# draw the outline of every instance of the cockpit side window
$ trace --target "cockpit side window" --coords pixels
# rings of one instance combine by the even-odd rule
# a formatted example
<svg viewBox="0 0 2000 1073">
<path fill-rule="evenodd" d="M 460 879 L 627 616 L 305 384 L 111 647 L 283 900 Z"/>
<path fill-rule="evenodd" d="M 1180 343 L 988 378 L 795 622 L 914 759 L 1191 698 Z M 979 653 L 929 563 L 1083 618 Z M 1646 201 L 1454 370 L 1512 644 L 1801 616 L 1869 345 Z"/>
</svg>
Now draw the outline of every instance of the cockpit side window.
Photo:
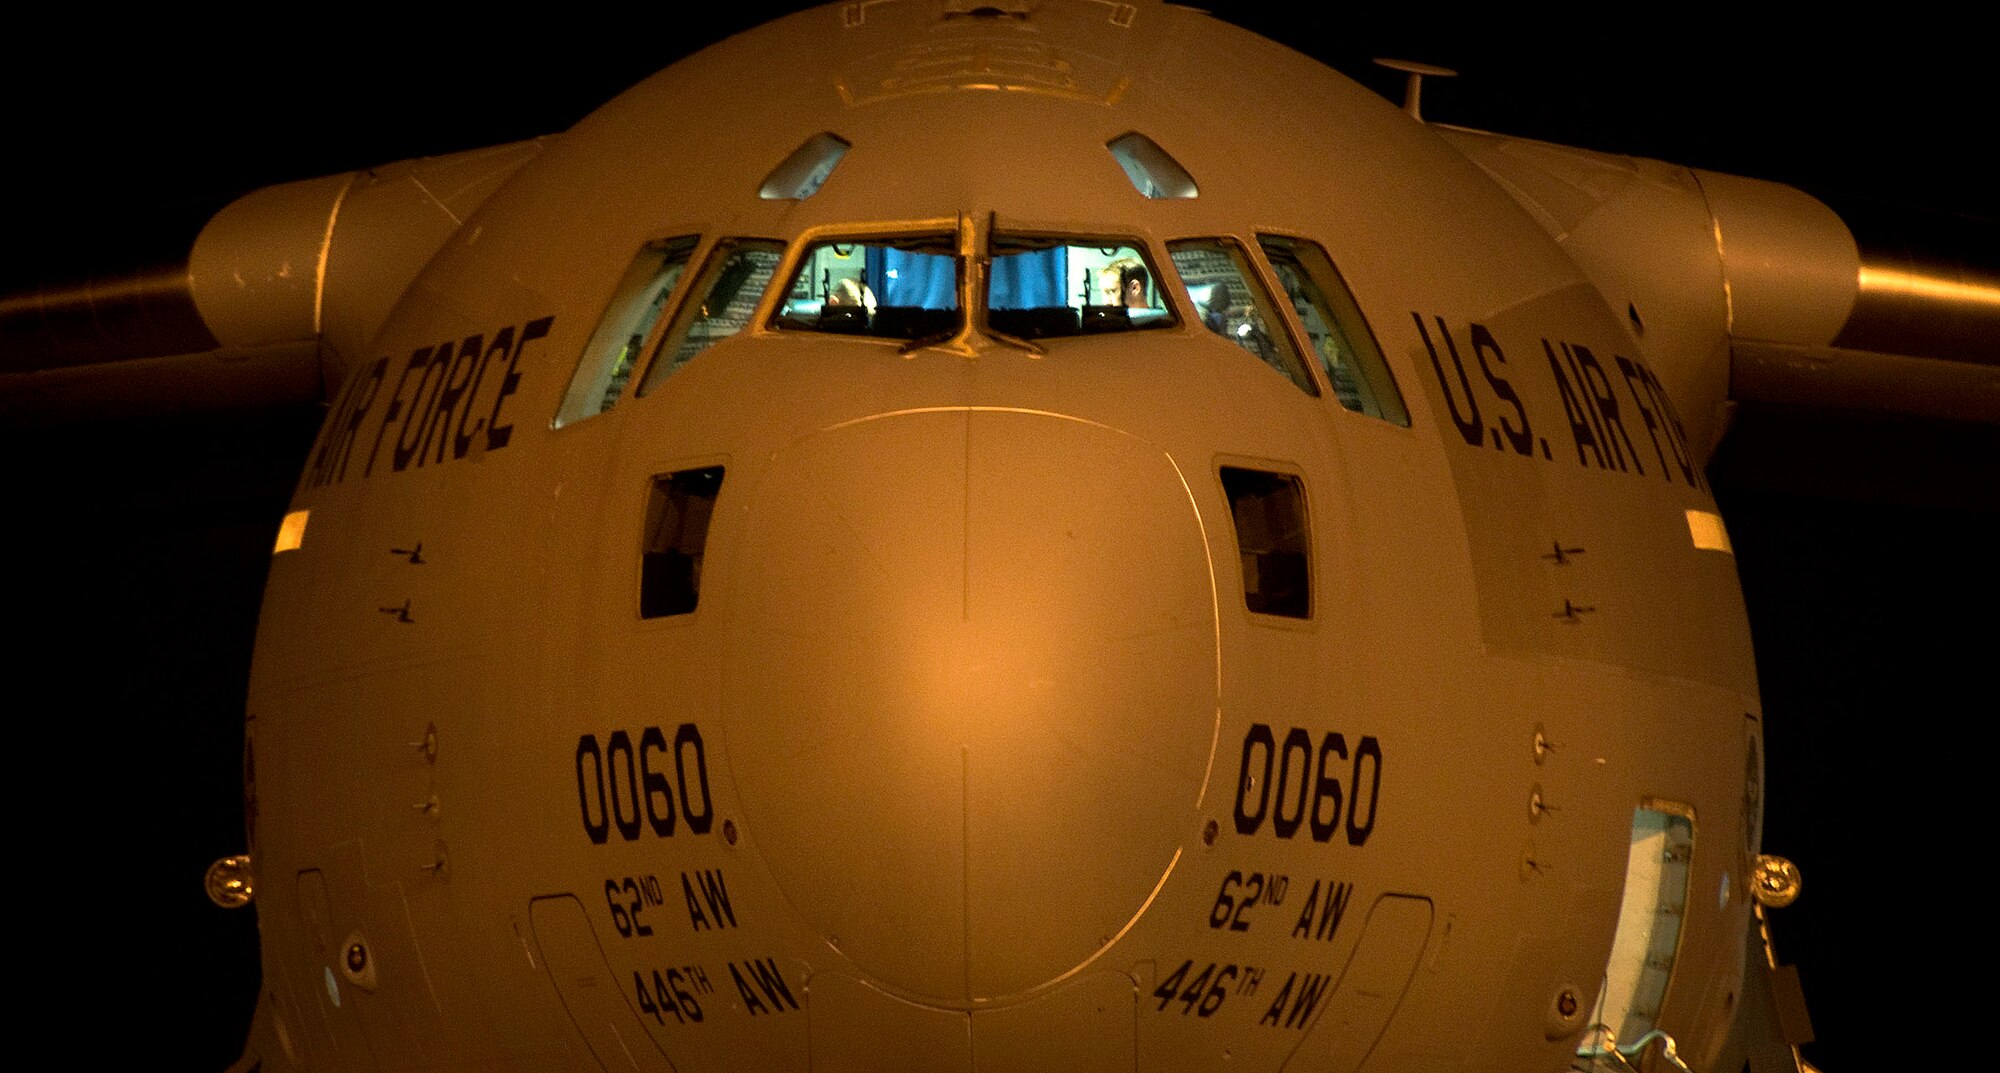
<svg viewBox="0 0 2000 1073">
<path fill-rule="evenodd" d="M 987 302 L 988 324 L 994 331 L 1025 339 L 1166 327 L 1178 323 L 1171 304 L 1163 299 L 1159 275 L 1141 244 L 1130 240 L 1002 234 L 991 236 Z"/>
<path fill-rule="evenodd" d="M 724 239 L 711 252 L 687 301 L 683 302 L 668 332 L 654 351 L 637 394 L 644 396 L 702 351 L 747 326 L 783 255 L 783 243 L 759 239 Z"/>
<path fill-rule="evenodd" d="M 605 412 L 616 404 L 630 378 L 647 338 L 652 334 L 697 245 L 699 236 L 685 236 L 648 243 L 631 262 L 581 357 L 553 425 L 559 427 Z"/>
<path fill-rule="evenodd" d="M 958 285 L 959 264 L 952 234 L 816 242 L 804 251 L 790 285 L 769 326 L 782 331 L 806 331 L 898 339 L 917 339 L 954 333 L 962 323 Z"/>
<path fill-rule="evenodd" d="M 1234 343 L 1294 383 L 1301 390 L 1315 397 L 1320 392 L 1295 348 L 1265 288 L 1250 269 L 1242 247 L 1227 238 L 1201 238 L 1168 243 L 1170 256 L 1207 329 Z"/>
<path fill-rule="evenodd" d="M 1307 341 L 1324 370 L 1341 404 L 1347 409 L 1407 427 L 1410 422 L 1400 392 L 1370 330 L 1335 266 L 1320 246 L 1308 240 L 1274 235 L 1259 235 L 1259 240 L 1299 319 Z"/>
</svg>

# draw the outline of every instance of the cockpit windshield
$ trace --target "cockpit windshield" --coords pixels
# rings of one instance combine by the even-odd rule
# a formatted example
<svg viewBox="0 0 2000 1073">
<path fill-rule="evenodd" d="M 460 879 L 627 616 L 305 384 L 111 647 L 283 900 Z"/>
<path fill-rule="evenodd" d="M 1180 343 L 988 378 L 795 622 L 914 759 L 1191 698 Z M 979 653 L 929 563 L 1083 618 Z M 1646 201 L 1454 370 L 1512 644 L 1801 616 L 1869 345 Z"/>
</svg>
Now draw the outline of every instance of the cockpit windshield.
<svg viewBox="0 0 2000 1073">
<path fill-rule="evenodd" d="M 771 328 L 905 340 L 928 339 L 952 334 L 964 324 L 959 299 L 961 266 L 953 234 L 823 241 L 809 245 L 770 324 Z M 1004 234 L 992 235 L 986 299 L 988 328 L 1023 340 L 1169 326 L 1178 322 L 1143 246 L 1131 240 Z"/>
<path fill-rule="evenodd" d="M 1020 338 L 1031 339 L 1169 326 L 1177 323 L 1171 307 L 1163 298 L 1158 275 L 1141 246 L 1128 240 L 1038 236 L 1000 233 L 990 239 L 991 263 L 987 300 L 989 325 L 995 331 Z"/>
<path fill-rule="evenodd" d="M 770 325 L 774 328 L 900 339 L 918 339 L 956 332 L 963 320 L 958 298 L 958 261 L 952 234 L 940 234 L 887 239 L 828 241 L 812 244 L 806 251 Z"/>
</svg>

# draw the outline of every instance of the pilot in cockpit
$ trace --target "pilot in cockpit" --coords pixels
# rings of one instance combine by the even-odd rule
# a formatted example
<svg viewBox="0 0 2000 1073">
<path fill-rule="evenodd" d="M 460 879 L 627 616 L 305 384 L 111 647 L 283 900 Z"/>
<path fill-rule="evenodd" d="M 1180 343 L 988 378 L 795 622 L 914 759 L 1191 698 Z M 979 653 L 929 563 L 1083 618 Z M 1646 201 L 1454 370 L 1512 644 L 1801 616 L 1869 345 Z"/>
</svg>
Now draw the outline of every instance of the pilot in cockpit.
<svg viewBox="0 0 2000 1073">
<path fill-rule="evenodd" d="M 852 277 L 846 277 L 837 281 L 826 296 L 825 305 L 832 306 L 858 307 L 865 308 L 871 317 L 876 309 L 876 300 L 872 290 Z"/>
<path fill-rule="evenodd" d="M 1124 258 L 1106 265 L 1100 274 L 1107 305 L 1120 306 L 1130 309 L 1151 309 L 1150 292 L 1150 275 L 1144 264 L 1135 259 Z"/>
<path fill-rule="evenodd" d="M 1208 289 L 1206 300 L 1200 303 L 1203 324 L 1210 330 L 1219 335 L 1227 336 L 1227 312 L 1233 299 L 1228 282 L 1218 281 Z"/>
</svg>

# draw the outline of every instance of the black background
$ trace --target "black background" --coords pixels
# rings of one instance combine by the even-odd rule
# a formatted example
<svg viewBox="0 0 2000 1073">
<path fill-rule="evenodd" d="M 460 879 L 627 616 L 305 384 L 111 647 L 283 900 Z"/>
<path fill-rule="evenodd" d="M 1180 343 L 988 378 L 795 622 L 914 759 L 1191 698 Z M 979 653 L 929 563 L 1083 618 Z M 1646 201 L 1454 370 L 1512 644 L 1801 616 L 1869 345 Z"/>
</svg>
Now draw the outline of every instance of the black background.
<svg viewBox="0 0 2000 1073">
<path fill-rule="evenodd" d="M 205 865 L 241 847 L 240 722 L 257 606 L 272 533 L 316 424 L 316 407 L 0 429 L 9 610 L 10 815 L 15 818 L 14 920 L 35 998 L 22 1020 L 91 1056 L 217 1069 L 237 1055 L 257 986 L 254 914 L 213 909 L 199 890 Z M 1964 858 L 1983 834 L 1973 792 L 1984 774 L 1980 732 L 1996 711 L 2000 438 L 1996 429 L 1762 408 L 1746 410 L 1711 473 L 1736 545 L 1763 681 L 1770 769 L 1766 847 L 1801 863 L 1807 894 L 1774 923 L 1782 958 L 1799 963 L 1821 1037 L 1806 1053 L 1833 1073 L 1885 1064 L 1977 1033 L 1947 976 L 1979 970 L 1978 889 Z M 181 243 L 229 197 L 262 185 L 557 131 L 675 57 L 794 5 L 734 2 L 728 12 L 631 18 L 565 10 L 444 25 L 319 11 L 320 26 L 191 22 L 184 12 L 118 22 L 58 13 L 40 34 L 13 33 L 0 82 L 6 103 L 0 286 L 109 267 Z M 1267 4 L 1212 7 L 1395 96 L 1401 77 L 1370 67 L 1372 55 L 1398 55 L 1458 68 L 1461 78 L 1426 85 L 1430 119 L 1789 182 L 1809 190 L 2000 217 L 2000 193 L 1986 164 L 1996 95 L 1975 42 L 1914 8 L 1870 25 L 1716 23 L 1702 11 L 1656 11 L 1645 23 L 1609 22 L 1603 12 L 1461 21 L 1433 12 L 1355 23 L 1334 12 L 1305 24 Z"/>
</svg>

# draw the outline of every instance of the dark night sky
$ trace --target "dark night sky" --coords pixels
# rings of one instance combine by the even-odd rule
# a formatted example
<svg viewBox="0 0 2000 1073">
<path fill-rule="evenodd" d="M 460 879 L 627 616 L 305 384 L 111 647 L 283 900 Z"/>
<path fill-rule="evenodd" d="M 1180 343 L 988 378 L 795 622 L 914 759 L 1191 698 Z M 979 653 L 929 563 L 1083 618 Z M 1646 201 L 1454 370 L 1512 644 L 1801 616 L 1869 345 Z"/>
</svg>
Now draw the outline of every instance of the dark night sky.
<svg viewBox="0 0 2000 1073">
<path fill-rule="evenodd" d="M 51 919 L 25 915 L 48 1018 L 119 1030 L 132 1051 L 180 1068 L 219 1068 L 236 1055 L 255 989 L 254 920 L 208 907 L 198 883 L 208 861 L 241 847 L 238 762 L 244 682 L 269 539 L 314 426 L 311 411 L 286 410 L 38 429 L 0 427 L 0 476 L 14 497 L 5 528 L 17 632 L 13 810 L 27 835 L 14 868 Z M 1758 647 L 1771 759 L 1768 847 L 1803 865 L 1806 896 L 1777 920 L 1781 956 L 1799 962 L 1823 1040 L 1807 1052 L 1833 1073 L 1884 1064 L 1897 1038 L 1954 1039 L 1957 1013 L 1931 997 L 1951 965 L 1965 876 L 1951 838 L 1977 816 L 1962 806 L 1983 774 L 1965 732 L 1996 710 L 1986 671 L 2000 645 L 1992 610 L 2000 593 L 2000 438 L 1995 429 L 1759 410 L 1747 414 L 1713 475 L 1737 548 Z M 16 38 L 0 83 L 8 108 L 0 285 L 111 265 L 179 241 L 228 197 L 261 185 L 561 130 L 608 97 L 697 46 L 792 5 L 730 3 L 729 13 L 635 22 L 572 12 L 459 28 L 350 21 L 317 31 L 200 27 L 154 14 L 107 31 L 73 15 L 39 42 Z M 1371 55 L 1399 55 L 1459 68 L 1462 78 L 1426 86 L 1429 118 L 1794 183 L 1808 189 L 2000 218 L 2000 185 L 1985 164 L 1998 92 L 1970 36 L 1924 25 L 1715 27 L 1682 14 L 1644 26 L 1587 19 L 1450 23 L 1438 14 L 1302 28 L 1264 4 L 1212 7 L 1391 93 L 1401 78 L 1369 67 Z"/>
</svg>

